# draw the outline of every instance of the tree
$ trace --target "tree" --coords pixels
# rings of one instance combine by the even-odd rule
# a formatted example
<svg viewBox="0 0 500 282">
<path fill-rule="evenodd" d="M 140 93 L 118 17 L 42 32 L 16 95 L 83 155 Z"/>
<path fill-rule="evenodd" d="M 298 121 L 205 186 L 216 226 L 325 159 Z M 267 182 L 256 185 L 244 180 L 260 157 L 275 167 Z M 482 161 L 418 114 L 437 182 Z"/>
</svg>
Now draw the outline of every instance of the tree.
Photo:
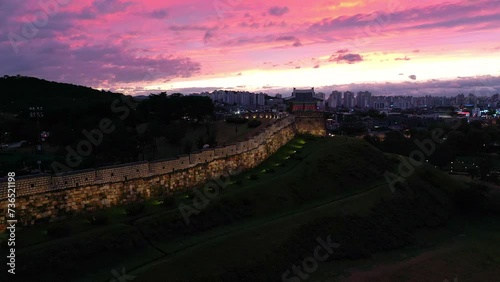
<svg viewBox="0 0 500 282">
<path fill-rule="evenodd" d="M 184 141 L 184 154 L 188 154 L 192 152 L 192 149 L 193 145 L 191 140 L 188 140 Z"/>
</svg>

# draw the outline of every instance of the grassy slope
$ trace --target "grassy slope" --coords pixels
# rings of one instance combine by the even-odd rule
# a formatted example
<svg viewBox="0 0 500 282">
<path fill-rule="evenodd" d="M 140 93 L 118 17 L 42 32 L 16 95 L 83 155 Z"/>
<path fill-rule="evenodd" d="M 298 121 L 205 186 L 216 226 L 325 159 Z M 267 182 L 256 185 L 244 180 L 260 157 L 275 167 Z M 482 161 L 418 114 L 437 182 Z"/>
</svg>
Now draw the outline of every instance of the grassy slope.
<svg viewBox="0 0 500 282">
<path fill-rule="evenodd" d="M 286 149 L 257 169 L 272 167 L 286 156 L 285 152 L 289 154 L 296 150 L 301 150 L 300 154 L 304 157 L 303 161 L 283 174 L 267 179 L 261 179 L 256 183 L 238 190 L 225 197 L 245 197 L 259 201 L 254 213 L 259 216 L 257 220 L 251 220 L 234 226 L 219 228 L 191 238 L 185 238 L 181 241 L 163 243 L 162 248 L 174 253 L 161 261 L 137 271 L 138 281 L 157 281 L 167 274 L 170 281 L 180 281 L 202 275 L 209 275 L 223 271 L 230 266 L 243 265 L 259 259 L 265 251 L 281 244 L 302 225 L 315 219 L 347 213 L 364 213 L 382 198 L 391 196 L 391 192 L 381 176 L 385 168 L 393 167 L 391 162 L 381 153 L 365 143 L 355 139 L 340 137 L 333 139 L 327 139 L 311 141 L 302 150 L 301 139 L 289 144 L 290 150 Z M 255 173 L 255 170 L 246 174 Z"/>
<path fill-rule="evenodd" d="M 412 247 L 400 249 L 390 252 L 377 254 L 369 259 L 353 261 L 340 261 L 328 262 L 321 265 L 316 273 L 311 277 L 310 282 L 353 282 L 362 281 L 385 282 L 397 282 L 401 281 L 414 282 L 432 282 L 453 281 L 456 277 L 460 282 L 497 281 L 500 274 L 500 227 L 498 217 L 493 217 L 477 218 L 473 219 L 455 218 L 444 228 L 433 230 L 423 230 L 417 234 L 418 240 L 428 247 Z"/>
<path fill-rule="evenodd" d="M 485 206 L 493 213 L 488 212 L 464 216 L 456 216 L 443 228 L 422 230 L 415 234 L 421 246 L 409 247 L 375 255 L 369 259 L 357 261 L 348 261 L 325 263 L 312 278 L 313 282 L 327 281 L 350 282 L 360 281 L 389 282 L 407 281 L 412 282 L 457 281 L 463 282 L 488 281 L 497 281 L 500 274 L 500 223 L 498 204 L 500 200 L 500 187 L 493 185 Z M 468 182 L 470 178 L 453 175 L 451 179 L 458 179 L 462 183 Z M 434 174 L 435 177 L 440 178 L 448 176 L 443 174 Z"/>
<path fill-rule="evenodd" d="M 148 212 L 152 214 L 135 221 L 134 224 L 149 241 L 153 243 L 155 248 L 146 247 L 142 253 L 135 256 L 127 256 L 106 251 L 99 254 L 100 268 L 91 260 L 83 260 L 82 265 L 90 276 L 84 278 L 80 275 L 74 278 L 83 281 L 109 281 L 111 269 L 124 266 L 130 270 L 135 268 L 136 281 L 162 281 L 168 276 L 170 281 L 178 281 L 201 274 L 208 275 L 225 271 L 228 267 L 242 265 L 260 259 L 265 251 L 269 250 L 283 242 L 299 227 L 317 218 L 322 218 L 345 213 L 365 213 L 381 199 L 392 195 L 381 174 L 387 169 L 393 169 L 395 165 L 389 158 L 363 141 L 342 137 L 323 139 L 314 138 L 310 139 L 300 137 L 295 139 L 281 149 L 257 168 L 230 179 L 234 184 L 223 190 L 219 198 L 214 200 L 208 207 L 224 200 L 245 199 L 255 204 L 250 218 L 195 234 L 169 240 L 155 239 L 149 232 L 147 223 L 156 217 L 164 217 L 168 214 L 177 213 L 179 210 L 163 211 L 157 207 L 149 207 Z M 106 229 L 122 228 L 120 222 L 127 224 L 133 222 L 115 209 L 112 221 L 116 223 Z M 426 177 L 439 183 L 446 182 L 447 178 L 438 173 L 433 172 Z M 27 248 L 25 252 L 55 244 L 61 240 L 56 240 Z M 82 233 L 67 239 L 88 235 L 82 227 Z M 273 167 L 275 173 L 267 173 L 262 171 Z M 178 200 L 191 201 L 182 195 L 178 195 Z M 250 180 L 249 175 L 258 175 L 258 180 Z M 169 253 L 165 258 L 163 252 Z"/>
</svg>

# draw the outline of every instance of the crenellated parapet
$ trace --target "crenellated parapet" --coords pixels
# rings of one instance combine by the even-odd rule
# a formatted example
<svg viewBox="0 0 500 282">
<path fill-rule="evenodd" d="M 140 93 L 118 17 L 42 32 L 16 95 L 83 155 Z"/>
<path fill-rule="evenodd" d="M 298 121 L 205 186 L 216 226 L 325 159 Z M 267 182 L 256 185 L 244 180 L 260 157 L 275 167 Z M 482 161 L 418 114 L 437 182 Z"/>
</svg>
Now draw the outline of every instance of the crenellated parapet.
<svg viewBox="0 0 500 282">
<path fill-rule="evenodd" d="M 174 158 L 125 164 L 68 172 L 55 175 L 44 174 L 16 177 L 16 206 L 18 207 L 21 225 L 31 225 L 42 219 L 54 221 L 76 212 L 89 211 L 142 200 L 154 196 L 154 189 L 159 189 L 168 193 L 176 190 L 192 188 L 203 184 L 217 175 L 231 171 L 235 172 L 249 169 L 258 165 L 295 136 L 296 132 L 294 125 L 295 116 L 287 116 L 275 121 L 246 140 L 221 147 L 211 148 Z M 7 184 L 6 179 L 0 179 L 0 231 L 5 228 L 5 209 L 7 205 Z"/>
</svg>

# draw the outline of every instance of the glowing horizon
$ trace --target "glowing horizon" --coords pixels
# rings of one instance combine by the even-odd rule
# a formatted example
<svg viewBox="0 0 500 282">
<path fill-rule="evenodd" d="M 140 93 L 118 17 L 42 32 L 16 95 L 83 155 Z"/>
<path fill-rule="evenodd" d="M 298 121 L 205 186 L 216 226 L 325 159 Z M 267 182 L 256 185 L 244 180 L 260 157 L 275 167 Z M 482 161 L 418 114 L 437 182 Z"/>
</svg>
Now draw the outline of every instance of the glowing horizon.
<svg viewBox="0 0 500 282">
<path fill-rule="evenodd" d="M 500 6 L 494 1 L 453 1 L 437 4 L 430 0 L 408 3 L 375 0 L 361 1 L 316 1 L 305 6 L 300 1 L 256 1 L 228 0 L 152 1 L 136 2 L 121 0 L 87 0 L 74 3 L 68 0 L 29 1 L 19 4 L 7 2 L 0 4 L 0 21 L 3 27 L 0 35 L 1 73 L 11 75 L 20 74 L 132 94 L 156 91 L 225 88 L 253 91 L 299 87 L 320 87 L 358 83 L 398 83 L 462 77 L 489 76 L 500 77 L 500 44 Z M 27 24 L 37 18 L 34 35 L 27 33 Z"/>
</svg>

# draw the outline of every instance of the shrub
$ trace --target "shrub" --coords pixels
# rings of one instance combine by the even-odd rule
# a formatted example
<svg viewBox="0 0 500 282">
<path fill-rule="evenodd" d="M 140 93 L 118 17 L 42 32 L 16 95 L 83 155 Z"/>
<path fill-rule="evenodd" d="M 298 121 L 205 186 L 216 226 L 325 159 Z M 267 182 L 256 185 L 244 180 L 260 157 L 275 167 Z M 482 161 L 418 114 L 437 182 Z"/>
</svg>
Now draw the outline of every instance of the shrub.
<svg viewBox="0 0 500 282">
<path fill-rule="evenodd" d="M 65 237 L 71 234 L 71 228 L 68 224 L 63 222 L 64 223 L 58 223 L 48 227 L 47 232 L 48 235 L 53 237 L 58 238 Z"/>
<path fill-rule="evenodd" d="M 87 218 L 89 221 L 91 225 L 104 225 L 110 222 L 108 218 L 107 215 L 102 212 L 96 212 L 88 215 Z"/>
<path fill-rule="evenodd" d="M 463 213 L 473 213 L 481 211 L 484 209 L 484 204 L 486 199 L 487 189 L 479 185 L 475 185 L 470 187 L 456 191 L 454 195 L 453 194 L 453 199 L 459 211 Z"/>
<path fill-rule="evenodd" d="M 345 253 L 347 258 L 351 260 L 355 260 L 368 258 L 372 256 L 371 255 L 369 251 L 362 247 L 360 246 L 352 245 L 350 246 L 346 246 L 345 249 Z"/>
<path fill-rule="evenodd" d="M 19 257 L 23 257 L 23 263 L 19 265 L 19 273 L 15 272 L 19 277 L 18 281 L 38 281 L 42 282 L 63 281 L 71 281 L 76 277 L 81 277 L 85 275 L 86 268 L 81 265 L 86 265 L 97 257 L 105 261 L 110 261 L 116 259 L 117 255 L 125 254 L 132 255 L 137 251 L 144 249 L 147 243 L 136 228 L 128 226 L 121 225 L 114 228 L 105 228 L 68 237 L 55 243 L 44 243 L 37 245 L 36 251 L 28 250 L 28 248 L 23 248 L 19 250 Z M 64 269 L 64 271 L 53 271 L 57 268 Z"/>
<path fill-rule="evenodd" d="M 272 168 L 268 169 L 266 169 L 266 173 L 273 173 L 276 171 Z"/>
<path fill-rule="evenodd" d="M 169 208 L 174 207 L 176 203 L 176 199 L 173 196 L 169 195 L 167 197 L 166 195 L 163 199 L 162 205 L 167 208 Z"/>
<path fill-rule="evenodd" d="M 186 194 L 189 200 L 190 199 L 194 199 L 196 195 L 195 194 L 192 190 L 191 190 L 186 193 Z"/>
<path fill-rule="evenodd" d="M 258 175 L 254 174 L 252 174 L 251 176 L 250 174 L 250 179 L 253 180 L 257 180 L 259 178 Z"/>
<path fill-rule="evenodd" d="M 250 120 L 247 125 L 249 129 L 250 128 L 255 128 L 261 125 L 262 123 L 261 121 L 257 120 Z"/>
<path fill-rule="evenodd" d="M 0 245 L 0 249 L 7 249 L 5 250 L 9 249 L 8 242 L 8 240 L 1 240 Z"/>
<path fill-rule="evenodd" d="M 144 203 L 133 203 L 131 204 L 130 204 L 125 207 L 126 214 L 130 216 L 134 216 L 139 214 L 143 212 L 145 208 L 145 207 Z"/>
</svg>

